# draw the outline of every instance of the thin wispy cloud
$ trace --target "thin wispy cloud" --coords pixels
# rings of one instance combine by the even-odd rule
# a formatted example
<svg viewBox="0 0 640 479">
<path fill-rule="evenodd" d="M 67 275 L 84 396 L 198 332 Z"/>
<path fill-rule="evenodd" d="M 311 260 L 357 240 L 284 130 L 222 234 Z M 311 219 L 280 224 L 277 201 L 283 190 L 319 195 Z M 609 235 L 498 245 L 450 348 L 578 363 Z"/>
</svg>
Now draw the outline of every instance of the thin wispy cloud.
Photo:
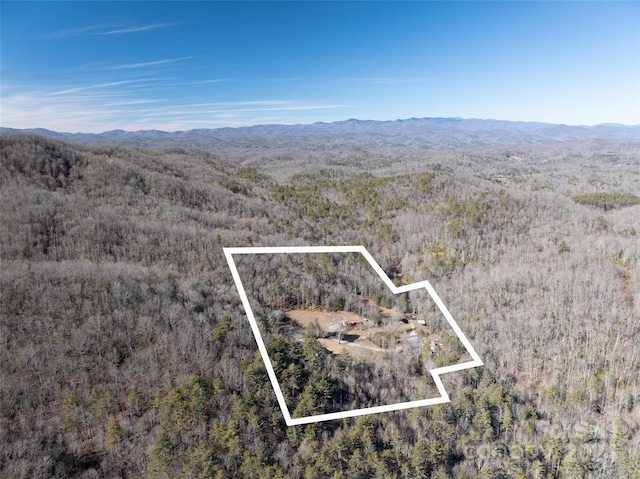
<svg viewBox="0 0 640 479">
<path fill-rule="evenodd" d="M 167 27 L 175 25 L 171 23 L 157 23 L 159 24 L 154 24 L 138 26 L 133 26 L 115 29 L 99 33 L 105 35 L 113 35 L 120 34 L 133 33 L 151 30 L 161 28 Z"/>
<path fill-rule="evenodd" d="M 349 105 L 339 104 L 313 105 L 314 104 L 298 104 L 300 105 L 295 105 L 276 107 L 250 108 L 246 108 L 236 109 L 235 111 L 247 113 L 254 112 L 276 112 L 299 111 L 304 111 L 323 110 L 343 108 L 347 107 Z"/>
<path fill-rule="evenodd" d="M 171 87 L 179 87 L 192 86 L 214 84 L 230 81 L 232 79 L 211 79 L 207 80 L 185 81 L 179 81 L 175 78 L 168 78 L 160 85 L 158 85 L 166 88 Z"/>
<path fill-rule="evenodd" d="M 135 63 L 131 64 L 116 65 L 107 69 L 119 70 L 122 69 L 130 69 L 143 68 L 152 66 L 156 66 L 174 63 L 182 61 L 193 58 L 193 56 L 187 56 L 185 57 L 159 60 L 155 61 Z"/>
<path fill-rule="evenodd" d="M 111 24 L 102 24 L 100 25 L 92 25 L 78 28 L 74 29 L 63 30 L 55 32 L 49 35 L 48 38 L 59 38 L 72 37 L 86 35 L 94 35 L 101 34 L 105 30 L 112 29 L 118 26 Z"/>
<path fill-rule="evenodd" d="M 374 84 L 387 85 L 396 85 L 418 83 L 432 82 L 434 78 L 413 78 L 409 77 L 405 78 L 399 77 L 371 77 L 369 78 L 349 78 L 341 81 L 359 82 L 362 83 Z"/>
<path fill-rule="evenodd" d="M 88 85 L 52 92 L 51 95 L 63 95 L 74 94 L 82 91 L 120 86 L 122 85 L 147 81 L 149 81 L 144 79 L 139 80 L 128 80 L 112 82 L 96 84 L 94 85 Z"/>
<path fill-rule="evenodd" d="M 206 128 L 226 117 L 229 125 L 262 122 L 334 121 L 346 118 L 387 119 L 427 116 L 452 116 L 534 120 L 569 124 L 638 123 L 638 61 L 637 24 L 623 2 L 533 2 L 525 8 L 495 9 L 489 19 L 481 2 L 470 2 L 462 16 L 456 2 L 434 5 L 430 2 L 367 2 L 367 9 L 355 4 L 319 6 L 314 2 L 289 2 L 286 8 L 275 8 L 268 2 L 255 2 L 249 11 L 244 2 L 162 2 L 162 9 L 147 8 L 145 2 L 41 2 L 36 9 L 31 2 L 3 2 L 8 22 L 3 22 L 0 94 L 3 100 L 1 121 L 11 127 L 20 122 L 25 127 L 67 124 L 78 131 L 151 126 L 158 129 L 180 123 Z M 51 106 L 49 119 L 42 113 L 41 104 Z M 177 112 L 165 123 L 162 114 L 168 110 Z M 105 128 L 98 126 L 97 119 L 105 120 Z M 120 125 L 115 112 L 123 112 Z M 595 38 L 594 30 L 606 32 Z"/>
<path fill-rule="evenodd" d="M 192 81 L 188 82 L 176 83 L 173 85 L 177 85 L 188 86 L 197 85 L 210 84 L 224 82 L 229 80 L 227 79 L 208 79 L 210 80 Z"/>
<path fill-rule="evenodd" d="M 177 25 L 174 23 L 159 23 L 143 25 L 125 25 L 108 23 L 110 24 L 103 24 L 91 25 L 72 29 L 57 31 L 48 36 L 48 38 L 61 38 L 82 36 L 95 35 L 115 35 L 142 32 Z"/>
<path fill-rule="evenodd" d="M 18 128 L 42 127 L 61 132 L 101 132 L 113 129 L 137 130 L 152 129 L 175 131 L 190 128 L 213 128 L 227 126 L 246 126 L 262 123 L 298 123 L 305 119 L 313 122 L 319 118 L 312 112 L 327 111 L 319 121 L 334 121 L 336 113 L 349 105 L 290 99 L 272 99 L 200 103 L 182 102 L 162 97 L 155 97 L 141 84 L 130 84 L 134 82 L 127 80 L 52 91 L 34 90 L 17 92 L 5 89 L 0 97 L 3 107 L 2 126 Z"/>
<path fill-rule="evenodd" d="M 186 104 L 185 106 L 196 108 L 201 107 L 244 107 L 267 106 L 283 106 L 294 102 L 291 100 L 243 100 L 241 101 L 208 102 Z"/>
</svg>

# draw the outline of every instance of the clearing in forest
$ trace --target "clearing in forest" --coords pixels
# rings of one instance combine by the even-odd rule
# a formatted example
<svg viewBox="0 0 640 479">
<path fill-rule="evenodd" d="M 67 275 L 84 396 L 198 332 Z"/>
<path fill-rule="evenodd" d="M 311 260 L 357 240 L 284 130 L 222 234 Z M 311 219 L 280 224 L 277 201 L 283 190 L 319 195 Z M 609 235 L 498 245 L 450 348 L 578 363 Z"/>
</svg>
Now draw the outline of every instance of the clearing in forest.
<svg viewBox="0 0 640 479">
<path fill-rule="evenodd" d="M 269 247 L 225 248 L 224 252 L 287 426 L 444 403 L 451 401 L 439 375 L 480 366 L 484 364 L 429 282 L 423 281 L 397 287 L 363 246 Z M 446 330 L 437 337 L 426 325 L 439 323 L 444 317 Z M 434 348 L 435 339 L 445 336 L 444 342 L 452 347 L 442 354 Z M 421 293 L 426 300 L 415 300 L 415 293 Z M 437 363 L 430 357 L 436 355 Z"/>
<path fill-rule="evenodd" d="M 383 325 L 377 326 L 371 319 L 346 311 L 319 311 L 303 309 L 294 309 L 283 312 L 285 316 L 292 321 L 291 332 L 298 339 L 302 339 L 305 329 L 312 328 L 318 328 L 319 337 L 318 342 L 326 349 L 336 354 L 347 352 L 362 360 L 377 360 L 383 353 L 402 352 L 406 349 L 415 349 L 416 345 L 421 346 L 428 340 L 432 349 L 441 344 L 442 340 L 439 335 L 432 333 L 426 326 L 419 323 L 417 319 L 404 316 L 399 320 L 394 320 L 392 310 L 388 308 L 378 307 L 380 314 L 385 320 Z"/>
</svg>

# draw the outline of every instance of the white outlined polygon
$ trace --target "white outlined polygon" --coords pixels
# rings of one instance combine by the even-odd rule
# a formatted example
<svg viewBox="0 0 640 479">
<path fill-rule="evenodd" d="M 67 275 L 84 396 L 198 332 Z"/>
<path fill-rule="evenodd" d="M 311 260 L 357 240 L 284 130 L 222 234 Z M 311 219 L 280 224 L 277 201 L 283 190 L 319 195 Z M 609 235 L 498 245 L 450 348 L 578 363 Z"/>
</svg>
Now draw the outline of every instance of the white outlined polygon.
<svg viewBox="0 0 640 479">
<path fill-rule="evenodd" d="M 284 417 L 287 426 L 299 425 L 344 418 L 451 402 L 440 378 L 441 374 L 482 366 L 484 364 L 439 297 L 429 282 L 423 281 L 398 287 L 392 282 L 364 246 L 312 246 L 308 247 L 232 247 L 223 249 L 255 338 Z M 323 414 L 298 418 L 292 418 L 286 403 L 247 296 L 232 255 L 261 254 L 298 254 L 318 253 L 358 253 L 362 254 L 394 295 L 406 292 L 425 288 L 462 343 L 473 360 L 466 362 L 430 370 L 431 374 L 439 392 L 440 397 L 414 401 Z"/>
</svg>

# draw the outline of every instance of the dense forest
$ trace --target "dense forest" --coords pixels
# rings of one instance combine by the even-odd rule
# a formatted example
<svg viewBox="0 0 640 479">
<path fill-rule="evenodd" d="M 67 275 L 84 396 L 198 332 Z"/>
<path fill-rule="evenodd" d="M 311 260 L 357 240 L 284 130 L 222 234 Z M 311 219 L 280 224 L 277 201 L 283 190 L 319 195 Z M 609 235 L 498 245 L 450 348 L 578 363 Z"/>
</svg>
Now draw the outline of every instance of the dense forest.
<svg viewBox="0 0 640 479">
<path fill-rule="evenodd" d="M 640 156 L 638 144 L 595 140 L 538 145 L 505 145 L 431 149 L 380 146 L 273 148 L 246 145 L 202 149 L 186 147 L 139 148 L 114 144 L 76 144 L 33 134 L 5 131 L 0 137 L 0 477 L 7 478 L 330 478 L 640 478 Z M 429 279 L 484 362 L 484 366 L 441 376 L 452 403 L 287 428 L 223 253 L 223 246 L 364 245 L 397 285 Z M 355 263 L 323 258 L 305 263 L 281 259 L 274 262 L 247 261 L 241 268 L 258 279 L 252 283 L 267 343 L 292 409 L 301 417 L 332 407 L 400 400 L 430 391 L 428 367 L 459 360 L 461 352 L 453 340 L 413 361 L 388 361 L 381 366 L 326 351 L 310 332 L 302 342 L 278 333 L 288 307 L 361 310 L 364 304 L 347 304 L 354 289 L 378 306 L 409 310 L 364 279 L 352 285 Z"/>
</svg>

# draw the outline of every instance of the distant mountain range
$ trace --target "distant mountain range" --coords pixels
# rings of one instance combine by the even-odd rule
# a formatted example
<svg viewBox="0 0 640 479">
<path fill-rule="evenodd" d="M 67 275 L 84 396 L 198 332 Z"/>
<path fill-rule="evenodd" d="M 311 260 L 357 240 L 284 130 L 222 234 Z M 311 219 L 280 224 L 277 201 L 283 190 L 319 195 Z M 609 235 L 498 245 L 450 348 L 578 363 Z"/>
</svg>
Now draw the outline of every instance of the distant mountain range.
<svg viewBox="0 0 640 479">
<path fill-rule="evenodd" d="M 114 143 L 144 147 L 187 146 L 206 148 L 235 147 L 265 148 L 269 147 L 316 148 L 374 146 L 407 146 L 421 148 L 447 148 L 504 144 L 541 144 L 598 139 L 620 142 L 640 142 L 640 125 L 603 124 L 592 126 L 573 126 L 549 123 L 451 118 L 413 118 L 404 120 L 386 121 L 360 120 L 352 119 L 328 123 L 321 122 L 303 125 L 261 125 L 235 128 L 197 129 L 187 131 L 167 132 L 155 130 L 134 131 L 114 130 L 98 134 L 84 133 L 61 133 L 39 128 L 20 130 L 80 143 Z M 16 131 L 10 128 L 1 128 L 2 131 Z"/>
</svg>

